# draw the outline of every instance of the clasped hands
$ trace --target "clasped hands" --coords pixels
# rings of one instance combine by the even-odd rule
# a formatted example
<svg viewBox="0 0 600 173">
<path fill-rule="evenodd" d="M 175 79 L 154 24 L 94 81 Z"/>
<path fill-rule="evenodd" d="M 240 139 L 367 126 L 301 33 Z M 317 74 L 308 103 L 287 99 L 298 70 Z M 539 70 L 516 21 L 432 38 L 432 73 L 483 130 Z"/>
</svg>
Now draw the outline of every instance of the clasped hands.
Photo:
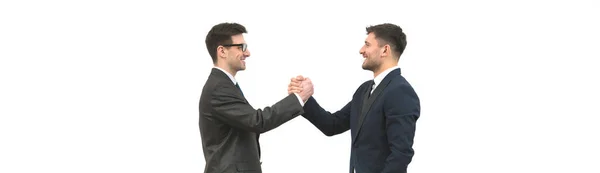
<svg viewBox="0 0 600 173">
<path fill-rule="evenodd" d="M 314 91 L 312 82 L 307 76 L 306 78 L 300 75 L 299 76 L 291 78 L 290 84 L 288 86 L 288 94 L 297 93 L 302 99 L 305 102 L 313 95 Z"/>
</svg>

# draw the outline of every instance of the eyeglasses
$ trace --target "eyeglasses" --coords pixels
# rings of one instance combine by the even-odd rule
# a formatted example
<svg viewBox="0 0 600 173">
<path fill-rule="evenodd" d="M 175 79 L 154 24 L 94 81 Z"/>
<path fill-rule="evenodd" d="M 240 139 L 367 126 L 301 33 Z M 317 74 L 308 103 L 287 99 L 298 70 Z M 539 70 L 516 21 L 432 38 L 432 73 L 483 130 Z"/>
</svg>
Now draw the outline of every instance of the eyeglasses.
<svg viewBox="0 0 600 173">
<path fill-rule="evenodd" d="M 244 52 L 246 51 L 248 46 L 247 45 L 246 43 L 243 43 L 239 44 L 227 44 L 221 45 L 226 47 L 237 46 L 241 46 L 243 52 Z"/>
</svg>

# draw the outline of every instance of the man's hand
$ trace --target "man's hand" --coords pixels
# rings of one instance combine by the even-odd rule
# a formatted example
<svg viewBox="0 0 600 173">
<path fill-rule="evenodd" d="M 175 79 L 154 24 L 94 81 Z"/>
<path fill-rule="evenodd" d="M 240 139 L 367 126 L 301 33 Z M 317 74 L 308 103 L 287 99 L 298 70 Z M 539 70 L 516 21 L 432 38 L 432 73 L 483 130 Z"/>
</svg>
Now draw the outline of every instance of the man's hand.
<svg viewBox="0 0 600 173">
<path fill-rule="evenodd" d="M 303 92 L 302 91 L 301 83 L 304 79 L 304 77 L 300 75 L 296 77 L 292 77 L 288 86 L 288 94 L 297 93 Z"/>
<path fill-rule="evenodd" d="M 302 76 L 298 76 L 296 77 L 291 79 L 291 81 L 288 87 L 288 94 L 297 93 L 302 99 L 305 102 L 313 95 L 314 91 L 313 85 L 311 80 L 309 78 L 305 78 Z"/>
</svg>

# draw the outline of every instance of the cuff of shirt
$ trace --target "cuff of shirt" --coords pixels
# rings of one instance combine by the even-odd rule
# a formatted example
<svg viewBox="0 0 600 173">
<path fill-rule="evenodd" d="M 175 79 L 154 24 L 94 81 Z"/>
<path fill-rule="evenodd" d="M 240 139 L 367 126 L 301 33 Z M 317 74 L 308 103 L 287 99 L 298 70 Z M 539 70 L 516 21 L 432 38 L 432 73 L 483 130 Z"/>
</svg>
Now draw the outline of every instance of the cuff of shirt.
<svg viewBox="0 0 600 173">
<path fill-rule="evenodd" d="M 301 105 L 303 107 L 305 103 L 299 95 L 300 94 L 294 93 L 294 95 L 298 98 L 299 102 Z"/>
</svg>

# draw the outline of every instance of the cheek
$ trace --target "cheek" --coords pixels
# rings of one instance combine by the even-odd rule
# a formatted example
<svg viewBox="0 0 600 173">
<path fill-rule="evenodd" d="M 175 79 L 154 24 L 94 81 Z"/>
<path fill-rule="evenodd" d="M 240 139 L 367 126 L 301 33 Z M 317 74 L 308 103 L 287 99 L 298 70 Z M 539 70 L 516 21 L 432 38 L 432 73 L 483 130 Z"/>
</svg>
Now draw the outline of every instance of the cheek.
<svg viewBox="0 0 600 173">
<path fill-rule="evenodd" d="M 371 49 L 371 54 L 374 56 L 380 56 L 381 54 L 380 49 L 376 48 L 375 47 L 372 51 Z"/>
<path fill-rule="evenodd" d="M 376 49 L 370 48 L 371 49 L 366 49 L 366 53 L 371 57 L 374 57 L 375 56 L 377 52 L 376 53 Z"/>
<path fill-rule="evenodd" d="M 240 55 L 241 54 L 230 54 L 229 58 L 228 56 L 229 61 L 235 61 L 239 59 Z"/>
</svg>

